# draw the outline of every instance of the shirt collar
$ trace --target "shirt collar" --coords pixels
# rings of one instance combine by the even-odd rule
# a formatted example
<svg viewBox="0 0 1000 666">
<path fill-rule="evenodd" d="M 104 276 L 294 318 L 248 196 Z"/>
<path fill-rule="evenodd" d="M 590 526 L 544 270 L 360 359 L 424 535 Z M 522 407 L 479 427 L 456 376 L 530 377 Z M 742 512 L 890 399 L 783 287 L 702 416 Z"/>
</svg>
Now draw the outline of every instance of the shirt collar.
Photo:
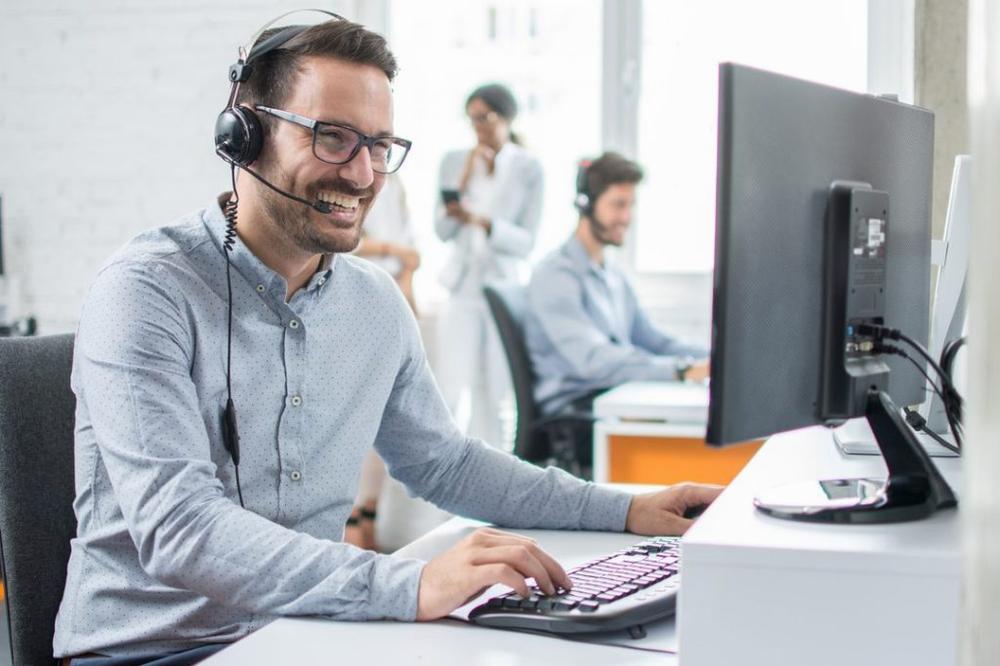
<svg viewBox="0 0 1000 666">
<path fill-rule="evenodd" d="M 268 300 L 284 304 L 288 284 L 285 279 L 267 266 L 237 237 L 229 254 L 231 265 L 256 291 Z M 208 206 L 203 217 L 203 224 L 220 254 L 225 255 L 223 247 L 225 240 L 227 223 L 220 202 L 228 200 L 229 193 L 223 193 Z M 319 290 L 328 283 L 334 267 L 336 255 L 331 253 L 323 256 L 318 270 L 302 289 L 310 292 Z"/>
<path fill-rule="evenodd" d="M 563 247 L 563 253 L 572 261 L 573 265 L 583 271 L 588 271 L 603 279 L 606 274 L 606 269 L 592 260 L 586 249 L 574 233 L 570 237 Z"/>
</svg>

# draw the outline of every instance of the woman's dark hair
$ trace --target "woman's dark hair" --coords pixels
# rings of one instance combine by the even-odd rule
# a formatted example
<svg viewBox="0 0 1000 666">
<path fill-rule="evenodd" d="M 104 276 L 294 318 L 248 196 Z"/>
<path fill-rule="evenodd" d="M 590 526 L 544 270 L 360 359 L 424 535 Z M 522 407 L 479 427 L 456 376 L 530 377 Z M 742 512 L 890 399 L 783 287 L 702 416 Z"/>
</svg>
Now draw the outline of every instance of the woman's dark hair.
<svg viewBox="0 0 1000 666">
<path fill-rule="evenodd" d="M 509 88 L 499 83 L 484 84 L 471 92 L 466 101 L 466 108 L 473 100 L 478 99 L 510 124 L 518 114 L 518 104 L 513 94 Z M 516 144 L 521 144 L 519 137 L 511 130 L 509 139 Z"/>
</svg>

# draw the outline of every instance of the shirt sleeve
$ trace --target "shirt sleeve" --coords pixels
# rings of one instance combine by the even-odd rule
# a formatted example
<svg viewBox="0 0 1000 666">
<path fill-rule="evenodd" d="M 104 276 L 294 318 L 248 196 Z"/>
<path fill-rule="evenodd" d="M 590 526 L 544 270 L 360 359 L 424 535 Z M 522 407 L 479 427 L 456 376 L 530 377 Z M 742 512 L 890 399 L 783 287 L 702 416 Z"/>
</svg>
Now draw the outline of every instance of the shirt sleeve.
<svg viewBox="0 0 1000 666">
<path fill-rule="evenodd" d="M 476 439 L 464 437 L 456 426 L 435 384 L 420 343 L 418 330 L 411 314 L 407 310 L 401 314 L 401 329 L 409 342 L 409 350 L 404 358 L 376 439 L 376 449 L 386 462 L 389 473 L 406 485 L 410 493 L 424 498 L 449 512 L 514 528 L 577 529 L 623 531 L 631 498 L 629 494 L 581 480 L 557 468 L 541 469 Z"/>
<path fill-rule="evenodd" d="M 556 268 L 538 271 L 533 275 L 528 292 L 529 315 L 556 354 L 562 358 L 566 365 L 565 378 L 590 385 L 611 387 L 628 381 L 677 379 L 677 357 L 661 355 L 626 341 L 615 341 L 595 326 L 583 305 L 583 286 L 577 276 L 567 269 Z"/>
<path fill-rule="evenodd" d="M 118 264 L 106 268 L 96 281 L 83 310 L 75 351 L 74 385 L 78 399 L 86 402 L 100 455 L 144 571 L 164 584 L 188 590 L 228 605 L 268 615 L 318 615 L 349 619 L 389 618 L 411 620 L 415 617 L 418 586 L 423 563 L 374 553 L 290 530 L 241 507 L 226 496 L 210 454 L 212 447 L 191 376 L 192 351 L 196 335 L 186 319 L 182 294 L 167 270 L 156 264 Z"/>
<path fill-rule="evenodd" d="M 523 258 L 528 256 L 533 248 L 542 213 L 544 182 L 543 170 L 537 161 L 531 160 L 525 170 L 523 184 L 522 203 L 516 215 L 509 219 L 500 216 L 492 218 L 489 243 L 497 252 Z"/>
<path fill-rule="evenodd" d="M 630 287 L 628 287 L 630 299 L 635 313 L 631 328 L 631 342 L 637 347 L 658 355 L 679 358 L 702 358 L 707 356 L 707 350 L 698 345 L 686 344 L 664 333 L 652 323 L 645 312 L 639 305 L 634 293 Z"/>
</svg>

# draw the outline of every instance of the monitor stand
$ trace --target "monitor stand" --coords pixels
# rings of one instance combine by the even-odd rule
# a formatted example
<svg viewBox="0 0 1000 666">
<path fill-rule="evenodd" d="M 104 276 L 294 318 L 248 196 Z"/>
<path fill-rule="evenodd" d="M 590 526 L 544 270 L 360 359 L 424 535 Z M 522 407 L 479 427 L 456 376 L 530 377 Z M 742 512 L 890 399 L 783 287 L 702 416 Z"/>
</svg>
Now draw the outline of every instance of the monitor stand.
<svg viewBox="0 0 1000 666">
<path fill-rule="evenodd" d="M 854 418 L 846 421 L 832 430 L 834 441 L 840 451 L 846 455 L 869 455 L 873 456 L 882 454 L 866 418 Z M 909 428 L 929 456 L 933 458 L 959 458 L 959 454 L 943 446 L 925 433 Z M 936 434 L 948 442 L 953 444 L 953 438 L 950 432 Z"/>
<path fill-rule="evenodd" d="M 957 506 L 957 498 L 901 416 L 900 411 L 885 392 L 872 390 L 867 394 L 865 416 L 884 459 L 889 473 L 887 479 L 834 479 L 814 481 L 778 487 L 759 494 L 754 501 L 756 507 L 765 514 L 784 519 L 814 522 L 857 524 L 899 522 L 922 519 L 939 509 Z"/>
</svg>

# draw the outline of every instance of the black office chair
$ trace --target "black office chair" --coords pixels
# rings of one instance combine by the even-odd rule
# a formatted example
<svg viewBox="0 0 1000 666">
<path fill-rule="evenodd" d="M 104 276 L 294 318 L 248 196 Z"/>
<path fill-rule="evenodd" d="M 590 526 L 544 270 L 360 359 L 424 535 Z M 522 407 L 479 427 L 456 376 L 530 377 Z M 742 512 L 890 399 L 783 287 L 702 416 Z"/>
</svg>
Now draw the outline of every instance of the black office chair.
<svg viewBox="0 0 1000 666">
<path fill-rule="evenodd" d="M 500 336 L 511 374 L 517 413 L 514 453 L 519 457 L 533 463 L 552 464 L 584 478 L 590 478 L 590 451 L 584 449 L 590 446 L 590 434 L 594 420 L 592 414 L 568 410 L 541 418 L 534 396 L 535 376 L 525 341 L 524 320 L 527 307 L 526 287 L 515 284 L 492 284 L 484 287 L 484 294 Z"/>
<path fill-rule="evenodd" d="M 6 585 L 8 621 L 13 664 L 27 666 L 54 665 L 52 644 L 55 618 L 63 594 L 71 539 L 75 536 L 76 522 L 72 505 L 74 498 L 74 422 L 75 398 L 69 387 L 74 341 L 72 334 L 30 338 L 0 338 L 0 560 Z"/>
</svg>

